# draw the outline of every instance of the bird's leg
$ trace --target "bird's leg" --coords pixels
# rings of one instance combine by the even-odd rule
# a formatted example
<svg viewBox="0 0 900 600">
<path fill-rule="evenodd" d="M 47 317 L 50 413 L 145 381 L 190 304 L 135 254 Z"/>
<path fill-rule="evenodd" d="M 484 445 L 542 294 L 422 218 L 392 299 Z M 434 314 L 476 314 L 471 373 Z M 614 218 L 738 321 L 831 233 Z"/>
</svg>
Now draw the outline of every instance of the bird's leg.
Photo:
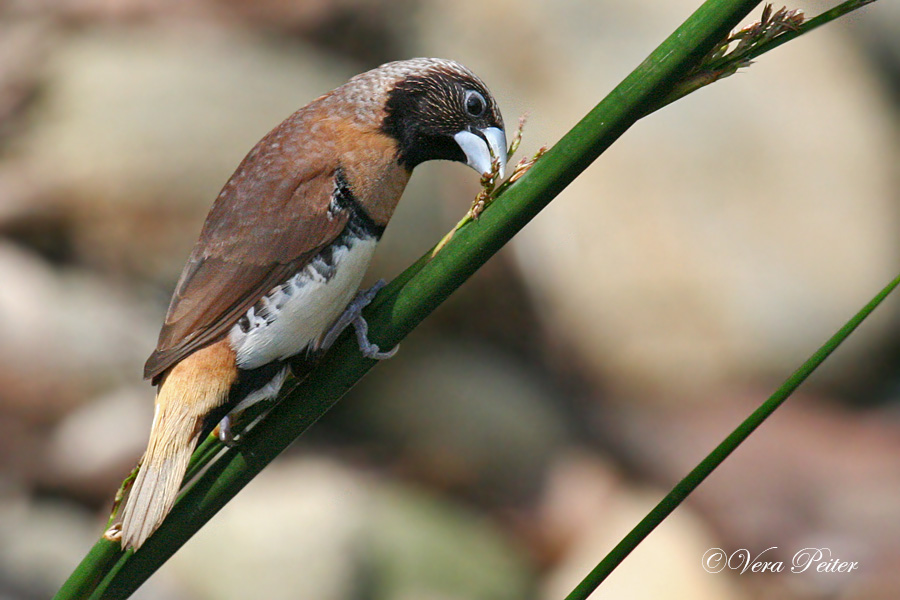
<svg viewBox="0 0 900 600">
<path fill-rule="evenodd" d="M 387 283 L 383 279 L 378 281 L 369 289 L 360 291 L 325 335 L 317 350 L 326 350 L 332 346 L 342 332 L 350 325 L 354 327 L 360 350 L 365 357 L 380 360 L 393 357 L 399 349 L 399 345 L 386 352 L 382 352 L 378 346 L 368 340 L 368 324 L 362 316 L 362 311 L 373 299 Z M 212 432 L 226 447 L 234 447 L 238 442 L 232 430 L 233 412 L 223 417 Z"/>
<path fill-rule="evenodd" d="M 370 303 L 377 293 L 387 284 L 382 278 L 376 282 L 371 288 L 359 292 L 322 339 L 319 349 L 326 350 L 331 347 L 338 337 L 348 326 L 353 325 L 361 352 L 365 357 L 380 360 L 393 357 L 397 352 L 399 345 L 386 352 L 382 352 L 378 346 L 368 340 L 368 325 L 362 314 L 362 310 Z"/>
<path fill-rule="evenodd" d="M 216 427 L 213 432 L 225 446 L 231 448 L 237 445 L 236 437 L 235 437 L 231 426 L 232 422 L 231 415 L 229 414 L 225 415 Z"/>
</svg>

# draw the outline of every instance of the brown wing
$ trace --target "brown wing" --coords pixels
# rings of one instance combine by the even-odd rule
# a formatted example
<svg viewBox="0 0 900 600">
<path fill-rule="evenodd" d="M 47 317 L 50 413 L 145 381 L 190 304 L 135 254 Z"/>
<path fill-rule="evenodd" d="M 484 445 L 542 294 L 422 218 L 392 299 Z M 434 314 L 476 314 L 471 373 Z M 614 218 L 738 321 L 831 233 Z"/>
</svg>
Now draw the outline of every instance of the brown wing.
<svg viewBox="0 0 900 600">
<path fill-rule="evenodd" d="M 179 279 L 156 348 L 145 365 L 144 377 L 153 379 L 194 351 L 215 341 L 227 333 L 245 312 L 274 287 L 289 278 L 342 232 L 347 222 L 346 213 L 328 214 L 337 163 L 327 146 L 313 144 L 310 152 L 296 145 L 287 145 L 289 135 L 296 136 L 298 125 L 296 115 L 265 137 L 244 160 L 211 209 L 197 243 Z"/>
</svg>

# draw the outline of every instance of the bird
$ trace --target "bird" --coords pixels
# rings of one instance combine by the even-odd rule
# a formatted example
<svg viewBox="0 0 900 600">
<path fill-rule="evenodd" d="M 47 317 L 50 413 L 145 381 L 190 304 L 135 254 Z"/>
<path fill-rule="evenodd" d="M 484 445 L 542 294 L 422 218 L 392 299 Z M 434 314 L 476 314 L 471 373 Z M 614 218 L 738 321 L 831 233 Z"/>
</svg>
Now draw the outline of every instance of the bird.
<svg viewBox="0 0 900 600">
<path fill-rule="evenodd" d="M 298 110 L 264 136 L 245 157 L 214 201 L 175 288 L 156 347 L 145 364 L 144 377 L 156 386 L 155 408 L 148 444 L 122 508 L 116 535 L 123 549 L 139 549 L 170 512 L 181 486 L 190 457 L 199 440 L 219 425 L 219 435 L 229 436 L 230 418 L 254 403 L 275 399 L 290 370 L 312 364 L 347 326 L 354 325 L 362 354 L 378 360 L 392 356 L 368 341 L 361 311 L 379 289 L 359 291 L 374 251 L 415 168 L 428 160 L 448 160 L 464 163 L 483 175 L 502 176 L 507 158 L 506 136 L 498 104 L 482 80 L 458 62 L 435 58 L 419 58 L 387 63 L 358 75 Z"/>
</svg>

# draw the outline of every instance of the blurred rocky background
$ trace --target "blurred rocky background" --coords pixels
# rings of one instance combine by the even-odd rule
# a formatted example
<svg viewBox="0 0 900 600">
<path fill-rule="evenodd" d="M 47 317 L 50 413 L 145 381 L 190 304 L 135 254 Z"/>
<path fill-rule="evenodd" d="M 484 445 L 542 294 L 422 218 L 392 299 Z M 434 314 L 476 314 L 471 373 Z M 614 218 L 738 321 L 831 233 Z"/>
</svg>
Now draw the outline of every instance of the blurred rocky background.
<svg viewBox="0 0 900 600">
<path fill-rule="evenodd" d="M 381 365 L 326 418 L 232 502 L 137 594 L 137 598 L 502 599 L 560 599 L 681 477 L 898 270 L 900 214 L 900 4 L 881 2 L 765 56 L 749 69 L 641 121 L 403 344 L 398 357 Z M 457 58 L 482 76 L 497 95 L 509 125 L 529 110 L 523 153 L 555 141 L 699 5 L 700 1 L 426 0 L 0 0 L 0 599 L 28 600 L 50 596 L 100 534 L 116 487 L 143 451 L 152 411 L 152 388 L 140 378 L 178 274 L 213 197 L 254 142 L 296 108 L 359 72 L 388 60 L 427 55 Z M 894 298 L 612 575 L 597 597 L 722 599 L 895 598 L 900 594 L 900 349 L 898 303 Z M 474 175 L 460 164 L 427 164 L 419 169 L 377 255 L 373 277 L 392 277 L 458 221 L 477 189 Z M 860 563 L 854 573 L 709 574 L 700 567 L 706 549 L 765 551 L 770 559 L 788 561 L 802 547 L 829 547 L 836 558 Z M 817 14 L 826 3 L 809 1 L 798 6 Z"/>
</svg>

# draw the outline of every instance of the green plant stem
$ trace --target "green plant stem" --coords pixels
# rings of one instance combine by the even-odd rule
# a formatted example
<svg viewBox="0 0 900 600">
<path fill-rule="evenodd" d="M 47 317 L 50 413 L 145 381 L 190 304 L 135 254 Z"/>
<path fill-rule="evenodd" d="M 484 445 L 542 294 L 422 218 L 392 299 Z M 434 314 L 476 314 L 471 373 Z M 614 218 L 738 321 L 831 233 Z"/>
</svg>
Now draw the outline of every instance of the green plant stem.
<svg viewBox="0 0 900 600">
<path fill-rule="evenodd" d="M 388 348 L 400 341 L 545 206 L 652 106 L 657 106 L 675 82 L 697 64 L 703 56 L 758 4 L 758 0 L 708 0 L 631 74 L 535 164 L 530 171 L 500 196 L 478 221 L 462 228 L 439 254 L 429 261 L 429 252 L 385 287 L 366 312 L 372 341 Z M 313 372 L 278 403 L 267 417 L 246 433 L 239 447 L 227 449 L 183 492 L 171 514 L 138 553 L 122 552 L 116 543 L 100 539 L 55 597 L 60 600 L 72 598 L 126 598 L 265 466 L 320 417 L 375 364 L 361 357 L 351 337 L 344 335 Z M 206 440 L 192 463 L 192 473 L 199 473 L 220 449 L 215 440 Z"/>
<path fill-rule="evenodd" d="M 645 112 L 647 108 L 666 93 L 666 88 L 690 69 L 757 4 L 757 0 L 709 0 L 561 140 L 515 185 L 510 187 L 478 221 L 462 229 L 432 261 L 425 255 L 384 289 L 367 312 L 373 340 L 384 348 L 396 344 L 546 205 Z M 361 357 L 345 336 L 324 359 L 323 364 L 273 409 L 271 414 L 248 433 L 240 447 L 226 450 L 182 495 L 171 514 L 137 554 L 121 552 L 114 543 L 101 539 L 57 594 L 58 599 L 91 597 L 96 598 L 126 598 L 246 483 L 331 406 L 373 365 Z M 94 588 L 98 570 L 106 571 L 106 577 Z M 105 567 L 115 560 L 113 571 Z"/>
<path fill-rule="evenodd" d="M 608 554 L 582 582 L 567 596 L 566 600 L 585 600 L 627 556 L 670 514 L 754 431 L 780 406 L 871 313 L 900 283 L 898 275 L 791 375 L 781 386 L 663 498 Z"/>
</svg>

